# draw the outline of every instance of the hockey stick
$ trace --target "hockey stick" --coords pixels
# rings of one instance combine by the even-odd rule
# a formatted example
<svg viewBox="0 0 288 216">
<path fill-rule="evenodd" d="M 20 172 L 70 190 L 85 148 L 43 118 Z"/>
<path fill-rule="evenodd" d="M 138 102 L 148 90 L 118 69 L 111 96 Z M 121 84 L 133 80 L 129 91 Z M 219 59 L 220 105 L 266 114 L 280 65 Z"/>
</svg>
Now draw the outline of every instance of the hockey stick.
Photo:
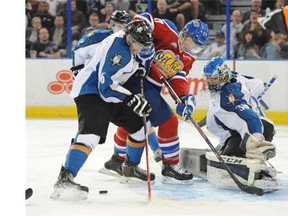
<svg viewBox="0 0 288 216">
<path fill-rule="evenodd" d="M 263 107 L 266 111 L 267 109 L 268 111 L 269 107 L 261 98 L 262 98 L 264 94 L 266 94 L 269 89 L 274 82 L 275 82 L 278 77 L 277 75 L 273 75 L 273 76 L 267 84 L 266 84 L 264 89 L 257 98 L 258 101 L 259 99 L 259 102 Z M 206 115 L 203 119 L 196 123 L 200 126 L 201 127 L 202 127 L 206 125 L 206 117 L 207 117 Z"/>
<path fill-rule="evenodd" d="M 216 156 L 220 162 L 223 166 L 223 167 L 228 173 L 238 187 L 243 191 L 250 194 L 255 194 L 259 196 L 262 196 L 264 193 L 263 189 L 252 186 L 249 186 L 244 184 L 240 182 L 220 155 L 215 148 L 211 142 L 202 130 L 200 126 L 191 118 L 190 119 L 190 120 L 204 139 L 210 148 Z M 161 79 L 168 90 L 170 94 L 176 103 L 182 103 L 181 99 L 178 96 L 172 88 L 168 82 L 163 76 L 157 69 L 158 68 L 154 68 L 153 72 L 154 71 L 155 71 L 160 79 Z M 157 67 L 153 64 L 152 63 L 152 67 Z"/>
<path fill-rule="evenodd" d="M 146 115 L 147 114 L 143 113 L 143 121 L 144 127 L 145 141 L 145 145 L 146 161 L 147 177 L 148 194 L 148 200 L 151 201 L 151 184 L 150 173 L 149 158 L 149 154 L 147 138 L 147 120 Z M 140 83 L 141 93 L 144 98 L 144 87 L 143 78 L 140 79 Z"/>
<path fill-rule="evenodd" d="M 263 91 L 262 92 L 257 98 L 259 100 L 263 97 L 264 93 L 265 95 L 266 93 L 274 82 L 275 82 L 278 77 L 277 75 L 274 75 L 266 85 Z"/>
</svg>

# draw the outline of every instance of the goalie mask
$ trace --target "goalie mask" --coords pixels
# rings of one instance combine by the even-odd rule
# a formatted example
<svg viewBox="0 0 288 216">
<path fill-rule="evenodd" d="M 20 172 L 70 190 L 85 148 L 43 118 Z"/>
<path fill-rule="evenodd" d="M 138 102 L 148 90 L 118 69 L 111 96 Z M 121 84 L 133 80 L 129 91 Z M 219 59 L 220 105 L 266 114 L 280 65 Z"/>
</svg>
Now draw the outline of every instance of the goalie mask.
<svg viewBox="0 0 288 216">
<path fill-rule="evenodd" d="M 207 24 L 206 24 L 199 19 L 193 19 L 185 25 L 180 34 L 182 38 L 180 42 L 181 47 L 183 42 L 186 38 L 191 38 L 193 43 L 194 43 L 193 47 L 190 48 L 191 52 L 196 53 L 200 52 L 203 48 L 206 43 L 207 43 L 209 36 L 209 30 Z"/>
<path fill-rule="evenodd" d="M 230 80 L 231 76 L 231 69 L 227 66 L 222 57 L 214 57 L 216 58 L 212 58 L 212 60 L 208 62 L 206 66 L 204 68 L 204 81 L 205 79 L 207 85 L 210 92 L 215 92 L 220 91 L 225 84 Z"/>
</svg>

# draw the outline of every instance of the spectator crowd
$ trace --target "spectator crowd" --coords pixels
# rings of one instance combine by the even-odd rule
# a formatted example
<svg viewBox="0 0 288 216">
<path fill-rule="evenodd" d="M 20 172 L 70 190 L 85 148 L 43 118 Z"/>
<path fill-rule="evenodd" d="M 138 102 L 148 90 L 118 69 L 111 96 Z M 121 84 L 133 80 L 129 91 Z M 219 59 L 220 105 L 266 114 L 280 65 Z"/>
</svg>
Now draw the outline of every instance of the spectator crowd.
<svg viewBox="0 0 288 216">
<path fill-rule="evenodd" d="M 230 58 L 241 59 L 288 59 L 288 36 L 280 33 L 276 34 L 272 31 L 262 27 L 259 20 L 266 15 L 276 9 L 281 8 L 288 4 L 288 0 L 251 0 L 251 7 L 247 10 L 235 9 L 231 10 L 230 37 Z M 67 0 L 26 0 L 26 58 L 56 58 L 67 57 L 67 10 L 66 8 Z M 71 25 L 72 47 L 88 29 L 109 29 L 109 23 L 111 14 L 116 10 L 124 10 L 130 13 L 131 18 L 137 14 L 148 11 L 148 5 L 147 0 L 71 0 Z M 168 19 L 175 23 L 178 29 L 182 29 L 187 22 L 192 19 L 200 19 L 205 22 L 209 14 L 218 15 L 226 13 L 221 12 L 221 6 L 225 4 L 226 0 L 152 0 L 152 16 L 164 19 Z M 212 57 L 219 56 L 226 57 L 226 33 L 227 25 L 223 23 L 210 38 L 210 42 L 204 51 L 196 55 L 197 58 L 208 59 Z"/>
</svg>

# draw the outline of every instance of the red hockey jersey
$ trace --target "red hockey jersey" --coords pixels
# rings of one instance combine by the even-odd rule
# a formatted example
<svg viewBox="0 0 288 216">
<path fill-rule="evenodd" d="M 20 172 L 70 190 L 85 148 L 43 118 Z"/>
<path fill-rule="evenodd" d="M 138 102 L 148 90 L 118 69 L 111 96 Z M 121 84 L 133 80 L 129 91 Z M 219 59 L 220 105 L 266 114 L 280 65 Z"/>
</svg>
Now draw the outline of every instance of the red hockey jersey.
<svg viewBox="0 0 288 216">
<path fill-rule="evenodd" d="M 138 19 L 142 19 L 146 21 L 151 26 L 152 30 L 152 34 L 156 52 L 155 57 L 154 63 L 156 67 L 151 68 L 149 73 L 147 79 L 154 84 L 161 87 L 162 86 L 162 82 L 157 74 L 154 70 L 157 68 L 166 78 L 171 86 L 179 97 L 189 94 L 189 86 L 186 77 L 189 73 L 195 60 L 191 53 L 187 52 L 181 52 L 179 47 L 177 27 L 171 21 L 163 19 L 155 18 L 149 13 L 141 13 L 133 18 L 134 20 Z"/>
</svg>

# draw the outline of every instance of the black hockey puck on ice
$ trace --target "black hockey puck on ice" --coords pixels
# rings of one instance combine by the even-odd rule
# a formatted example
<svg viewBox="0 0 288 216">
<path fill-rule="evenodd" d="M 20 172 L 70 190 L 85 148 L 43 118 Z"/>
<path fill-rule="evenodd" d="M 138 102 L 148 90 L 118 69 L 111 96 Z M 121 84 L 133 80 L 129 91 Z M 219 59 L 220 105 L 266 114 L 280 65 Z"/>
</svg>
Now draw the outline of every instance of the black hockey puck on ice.
<svg viewBox="0 0 288 216">
<path fill-rule="evenodd" d="M 31 188 L 29 188 L 25 190 L 25 200 L 29 199 L 33 194 L 33 189 Z"/>
<path fill-rule="evenodd" d="M 99 194 L 107 194 L 108 192 L 108 190 L 101 190 L 100 189 Z"/>
</svg>

